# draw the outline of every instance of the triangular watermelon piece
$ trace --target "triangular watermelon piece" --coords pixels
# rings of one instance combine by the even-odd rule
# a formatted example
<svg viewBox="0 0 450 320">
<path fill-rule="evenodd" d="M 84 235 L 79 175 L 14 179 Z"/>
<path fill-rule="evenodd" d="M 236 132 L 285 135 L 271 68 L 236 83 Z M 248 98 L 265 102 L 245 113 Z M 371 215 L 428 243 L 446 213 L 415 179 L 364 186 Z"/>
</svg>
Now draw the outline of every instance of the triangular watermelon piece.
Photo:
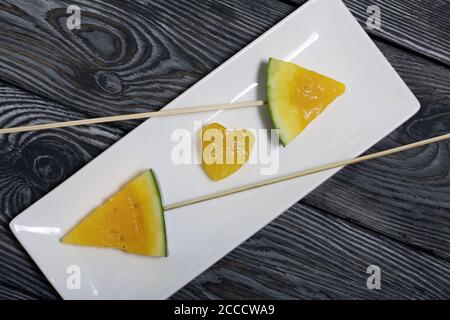
<svg viewBox="0 0 450 320">
<path fill-rule="evenodd" d="M 151 256 L 167 256 L 166 234 L 163 207 L 159 190 L 157 183 L 151 170 L 149 170 L 134 179 L 108 200 L 89 214 L 62 239 L 62 243 L 87 246 L 113 248 L 120 249 L 130 253 Z"/>
<path fill-rule="evenodd" d="M 267 70 L 267 86 L 268 104 L 271 116 L 276 129 L 279 129 L 280 142 L 284 147 L 293 140 L 318 116 L 339 96 L 345 92 L 345 84 L 318 73 L 301 67 L 292 63 L 270 58 Z"/>
</svg>

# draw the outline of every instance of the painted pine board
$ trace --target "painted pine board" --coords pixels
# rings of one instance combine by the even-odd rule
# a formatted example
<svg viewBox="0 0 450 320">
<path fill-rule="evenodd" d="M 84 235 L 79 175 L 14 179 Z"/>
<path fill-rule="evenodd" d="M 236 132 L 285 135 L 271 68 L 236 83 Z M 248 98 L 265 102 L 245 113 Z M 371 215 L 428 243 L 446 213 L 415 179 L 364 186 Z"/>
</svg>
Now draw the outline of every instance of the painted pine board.
<svg viewBox="0 0 450 320">
<path fill-rule="evenodd" d="M 284 6 L 280 9 L 279 4 L 270 0 L 231 0 L 219 2 L 212 0 L 203 1 L 175 0 L 102 1 L 42 0 L 38 1 L 20 0 L 1 0 L 0 8 L 0 78 L 16 85 L 90 115 L 111 115 L 160 109 L 165 105 L 292 11 L 292 7 Z M 81 30 L 69 30 L 66 25 L 68 15 L 65 11 L 69 5 L 79 5 L 81 9 Z M 129 129 L 136 125 L 123 122 L 116 125 Z"/>
<path fill-rule="evenodd" d="M 115 114 L 150 108 L 158 109 L 294 9 L 280 2 L 262 1 L 164 1 L 116 2 L 88 1 L 78 2 L 81 6 L 86 4 L 95 7 L 95 15 L 89 19 L 95 26 L 118 27 L 119 39 L 126 39 L 125 48 L 130 43 L 136 45 L 132 57 L 137 57 L 136 65 L 129 67 L 134 71 L 116 75 L 127 68 L 112 58 L 117 50 L 116 43 L 101 31 L 82 30 L 74 37 L 87 42 L 78 55 L 75 41 L 66 41 L 57 26 L 65 21 L 57 18 L 65 15 L 64 5 L 69 2 L 57 1 L 34 2 L 24 1 L 0 1 L 0 43 L 8 45 L 0 46 L 0 76 L 10 81 L 70 106 L 70 110 L 47 101 L 37 104 L 51 114 L 44 117 L 42 111 L 27 112 L 28 121 L 84 117 L 90 115 Z M 358 281 L 344 288 L 340 282 L 335 286 L 326 281 L 327 277 L 336 278 L 338 269 L 327 267 L 329 258 L 335 266 L 331 253 L 317 253 L 325 257 L 313 257 L 315 264 L 304 269 L 283 269 L 284 261 L 279 257 L 280 264 L 274 270 L 285 270 L 275 275 L 280 281 L 278 296 L 271 285 L 266 287 L 258 285 L 264 277 L 276 277 L 267 270 L 274 268 L 271 261 L 264 257 L 268 243 L 258 242 L 263 245 L 250 247 L 252 260 L 262 260 L 256 266 L 265 272 L 260 277 L 255 275 L 255 265 L 245 261 L 246 247 L 243 254 L 238 249 L 183 290 L 177 297 L 202 297 L 204 293 L 211 297 L 251 297 L 252 291 L 257 296 L 275 297 L 288 296 L 305 297 L 314 296 L 324 298 L 343 297 L 342 288 L 351 289 L 352 297 L 362 297 L 366 294 L 359 286 L 364 277 L 359 274 L 362 263 L 356 261 L 351 270 Z M 56 297 L 54 293 L 24 253 L 6 232 L 1 233 L 5 248 L 5 257 L 18 256 L 17 262 L 9 264 L 6 259 L 1 263 L 0 294 L 4 297 Z M 445 106 L 448 97 L 442 94 L 448 87 L 437 81 L 444 69 L 409 55 L 405 56 L 400 50 L 378 43 L 410 86 L 415 85 L 420 98 L 432 106 Z M 418 289 L 420 293 L 411 293 L 411 297 L 448 297 L 448 292 L 435 283 L 441 281 L 448 272 L 447 262 L 407 246 L 403 246 L 381 236 L 374 235 L 383 250 L 391 251 L 391 243 L 407 251 L 397 250 L 399 256 L 406 256 L 412 266 L 406 273 L 419 275 L 406 290 Z M 79 135 L 84 139 L 74 141 L 69 149 L 86 150 L 65 172 L 67 176 L 122 135 L 122 131 L 110 126 L 70 129 L 56 131 L 68 141 Z M 423 234 L 415 234 L 402 226 L 394 230 L 383 224 L 382 216 L 385 208 L 376 205 L 372 208 L 380 217 L 374 229 L 391 237 L 398 232 L 398 239 L 417 247 L 424 247 L 424 243 L 432 243 L 425 250 L 442 253 L 439 248 L 449 234 L 438 231 L 426 240 L 418 242 L 413 238 L 426 236 L 435 222 L 448 222 L 444 205 L 441 216 L 427 217 L 403 214 L 407 218 L 415 221 L 414 229 L 420 232 L 421 222 L 425 226 Z M 7 221 L 30 203 L 55 186 L 48 182 L 42 187 L 34 181 L 36 173 L 31 171 L 31 175 L 8 187 L 31 189 L 32 198 L 25 192 L 20 196 L 8 196 L 5 202 L 0 198 L 0 206 L 8 206 Z M 311 234 L 296 247 L 294 242 L 276 247 L 278 253 L 288 258 L 291 250 L 299 250 L 305 261 L 312 253 L 301 246 L 313 239 Z M 53 133 L 36 138 L 38 147 L 50 150 L 43 155 L 63 159 L 68 149 L 55 156 L 53 149 L 46 146 L 48 140 L 62 141 Z M 297 221 L 275 223 L 266 228 L 275 240 L 279 238 L 274 230 L 295 233 Z M 358 215 L 356 210 L 342 211 L 342 204 L 334 214 L 363 225 L 373 226 Z M 353 223 L 329 217 L 359 231 L 370 237 L 371 233 Z M 328 221 L 327 214 L 302 204 L 302 211 L 312 212 Z M 145 55 L 156 55 L 151 66 L 139 60 Z M 223 277 L 223 284 L 212 290 L 210 280 Z M 401 70 L 418 63 L 420 72 L 409 73 Z M 129 20 L 114 19 L 122 14 L 128 18 L 130 13 L 134 15 L 135 29 Z M 124 76 L 134 72 L 135 79 L 123 87 Z M 52 163 L 46 166 L 43 161 L 44 172 L 56 176 Z M 380 252 L 373 255 L 383 262 L 391 260 Z M 425 292 L 426 284 L 416 281 L 422 276 L 431 288 L 431 292 Z M 427 88 L 419 89 L 430 80 L 437 88 Z M 430 273 L 423 274 L 424 264 L 431 264 Z M 140 21 L 147 38 L 142 34 L 135 21 Z M 359 261 L 365 261 L 365 251 L 361 249 Z M 312 204 L 317 205 L 325 200 L 319 196 Z M 46 41 L 40 41 L 45 32 L 51 34 Z M 3 124 L 10 125 L 13 118 L 6 114 L 7 121 Z M 0 157 L 6 167 L 9 163 L 8 157 Z M 400 291 L 396 296 L 406 298 L 406 291 Z M 354 241 L 355 232 L 344 243 Z M 374 196 L 383 199 L 385 190 Z M 428 65 L 435 72 L 427 76 Z M 391 186 L 387 180 L 379 189 Z M 393 297 L 393 290 L 386 292 L 386 297 Z M 43 34 L 36 35 L 29 31 L 40 30 Z M 398 265 L 403 267 L 405 263 L 397 257 Z M 35 283 L 27 286 L 29 279 L 37 279 Z M 128 130 L 134 125 L 119 125 Z M 125 31 L 136 29 L 134 36 Z M 257 287 L 255 291 L 248 290 L 253 284 Z M 304 291 L 297 288 L 308 283 Z M 253 243 L 259 234 L 246 243 Z M 352 250 L 349 243 L 343 250 Z M 395 260 L 389 267 L 395 269 Z M 19 278 L 20 274 L 25 274 L 27 278 Z M 149 101 L 145 108 L 140 104 Z M 22 268 L 14 271 L 21 262 Z M 342 203 L 351 202 L 346 197 Z M 16 203 L 18 208 L 14 208 L 10 203 Z M 435 194 L 432 189 L 426 195 Z M 353 208 L 360 209 L 357 202 Z M 429 117 L 434 119 L 433 110 Z M 216 270 L 224 271 L 221 276 Z M 44 43 L 49 42 L 50 49 Z M 96 19 L 103 19 L 100 24 Z"/>
<path fill-rule="evenodd" d="M 450 295 L 450 264 L 429 254 L 416 251 L 408 247 L 359 227 L 304 204 L 295 205 L 272 223 L 173 296 L 173 299 L 355 299 L 448 299 Z M 381 270 L 381 290 L 369 290 L 366 283 L 369 276 L 366 272 L 369 265 L 377 265 Z"/>
<path fill-rule="evenodd" d="M 59 297 L 14 237 L 9 228 L 9 222 L 23 210 L 66 179 L 89 161 L 116 141 L 125 133 L 121 130 L 112 126 L 102 125 L 85 127 L 77 127 L 44 131 L 0 135 L 0 299 L 49 299 Z M 85 117 L 85 115 L 0 82 L 0 127 L 6 127 L 20 125 L 37 124 L 47 121 L 63 121 Z"/>
</svg>

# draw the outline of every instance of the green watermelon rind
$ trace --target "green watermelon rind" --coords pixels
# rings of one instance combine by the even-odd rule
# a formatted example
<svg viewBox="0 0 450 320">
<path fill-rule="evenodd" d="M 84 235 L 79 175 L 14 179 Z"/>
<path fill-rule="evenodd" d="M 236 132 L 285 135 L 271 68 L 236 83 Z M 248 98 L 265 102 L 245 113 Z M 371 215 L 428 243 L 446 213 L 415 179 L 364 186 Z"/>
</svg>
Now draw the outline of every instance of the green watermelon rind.
<svg viewBox="0 0 450 320">
<path fill-rule="evenodd" d="M 153 185 L 155 190 L 151 193 L 152 198 L 154 199 L 158 199 L 159 206 L 160 208 L 161 228 L 163 235 L 164 239 L 163 244 L 164 242 L 164 247 L 161 253 L 161 256 L 168 257 L 167 239 L 166 226 L 165 220 L 164 209 L 162 200 L 162 196 L 160 190 L 157 180 L 154 174 L 152 169 L 148 169 L 148 178 L 150 179 L 150 183 Z"/>
<path fill-rule="evenodd" d="M 276 90 L 277 83 L 275 80 L 276 76 L 275 75 L 277 66 L 276 65 L 278 60 L 270 57 L 267 67 L 266 77 L 267 89 L 267 99 L 269 110 L 270 115 L 275 128 L 278 134 L 280 142 L 284 148 L 288 143 L 292 141 L 292 139 L 286 136 L 285 132 L 283 125 L 283 120 L 278 117 L 276 113 L 277 105 L 276 100 L 273 94 L 274 90 Z"/>
</svg>

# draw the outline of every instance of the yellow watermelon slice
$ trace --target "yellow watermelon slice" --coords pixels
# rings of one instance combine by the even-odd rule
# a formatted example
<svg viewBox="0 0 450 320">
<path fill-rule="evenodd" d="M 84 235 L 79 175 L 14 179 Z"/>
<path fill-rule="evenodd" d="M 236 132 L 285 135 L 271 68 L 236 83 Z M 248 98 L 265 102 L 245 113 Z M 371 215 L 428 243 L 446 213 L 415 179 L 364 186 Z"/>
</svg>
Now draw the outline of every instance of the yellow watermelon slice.
<svg viewBox="0 0 450 320">
<path fill-rule="evenodd" d="M 251 131 L 245 130 L 230 130 L 218 123 L 212 123 L 202 127 L 202 167 L 209 178 L 215 181 L 224 179 L 239 170 L 244 164 L 248 162 L 253 146 L 255 138 Z"/>
<path fill-rule="evenodd" d="M 119 249 L 131 253 L 149 256 L 167 256 L 167 248 L 164 215 L 160 193 L 157 183 L 151 170 L 149 170 L 135 178 L 103 204 L 88 215 L 62 239 L 63 243 L 68 244 Z"/>
<path fill-rule="evenodd" d="M 301 67 L 292 63 L 270 58 L 267 70 L 267 86 L 268 104 L 271 116 L 276 129 L 279 129 L 280 142 L 284 147 L 293 140 L 318 116 L 339 96 L 345 92 L 345 84 L 318 73 Z"/>
</svg>

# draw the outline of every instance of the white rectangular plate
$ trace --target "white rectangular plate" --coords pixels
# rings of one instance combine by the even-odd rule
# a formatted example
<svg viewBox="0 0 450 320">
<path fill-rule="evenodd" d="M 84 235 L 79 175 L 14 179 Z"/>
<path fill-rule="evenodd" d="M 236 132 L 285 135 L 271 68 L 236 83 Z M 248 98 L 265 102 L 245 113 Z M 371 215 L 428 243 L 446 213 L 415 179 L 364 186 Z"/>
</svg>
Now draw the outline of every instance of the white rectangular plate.
<svg viewBox="0 0 450 320">
<path fill-rule="evenodd" d="M 169 258 L 153 258 L 137 256 L 114 250 L 61 245 L 60 238 L 82 218 L 116 191 L 132 177 L 151 167 L 157 174 L 165 204 L 168 204 L 275 177 L 261 175 L 260 170 L 264 165 L 247 165 L 237 173 L 221 182 L 212 182 L 206 176 L 199 165 L 175 165 L 171 160 L 171 151 L 175 144 L 171 139 L 172 132 L 181 127 L 193 132 L 194 120 L 215 120 L 230 128 L 272 128 L 266 107 L 152 119 L 145 122 L 12 221 L 10 226 L 18 239 L 62 297 L 68 299 L 160 299 L 167 298 L 319 185 L 334 174 L 335 170 L 167 212 L 166 216 L 169 254 Z M 224 64 L 168 105 L 167 109 L 218 103 L 264 99 L 264 68 L 269 56 L 286 59 L 344 82 L 347 86 L 346 94 L 338 99 L 291 144 L 280 151 L 278 176 L 325 163 L 354 157 L 362 153 L 392 131 L 418 111 L 420 104 L 388 62 L 345 7 L 339 0 L 312 0 L 297 10 Z M 81 269 L 81 289 L 71 289 L 67 286 L 68 268 L 73 264 Z"/>
</svg>

